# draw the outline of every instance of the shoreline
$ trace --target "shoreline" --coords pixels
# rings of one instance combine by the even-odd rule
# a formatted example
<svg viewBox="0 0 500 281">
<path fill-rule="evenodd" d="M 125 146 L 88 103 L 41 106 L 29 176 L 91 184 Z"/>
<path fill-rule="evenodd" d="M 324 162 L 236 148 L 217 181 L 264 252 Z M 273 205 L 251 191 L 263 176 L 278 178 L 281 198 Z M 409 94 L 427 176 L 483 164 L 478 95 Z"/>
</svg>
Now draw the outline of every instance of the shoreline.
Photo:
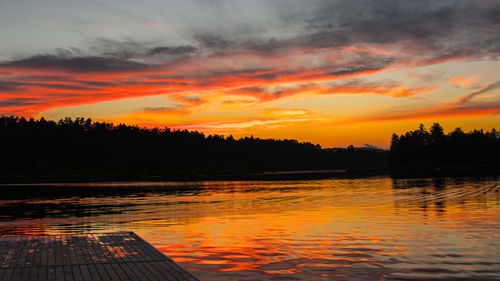
<svg viewBox="0 0 500 281">
<path fill-rule="evenodd" d="M 160 175 L 76 175 L 32 175 L 28 176 L 20 175 L 0 176 L 0 187 L 45 184 L 76 183 L 107 183 L 148 182 L 189 182 L 212 181 L 264 181 L 311 180 L 345 178 L 363 178 L 381 176 L 389 176 L 393 178 L 414 178 L 463 177 L 500 176 L 500 167 L 470 166 L 455 166 L 453 167 L 410 167 L 386 169 L 357 169 L 313 170 L 273 171 L 231 174 L 192 174 Z"/>
</svg>

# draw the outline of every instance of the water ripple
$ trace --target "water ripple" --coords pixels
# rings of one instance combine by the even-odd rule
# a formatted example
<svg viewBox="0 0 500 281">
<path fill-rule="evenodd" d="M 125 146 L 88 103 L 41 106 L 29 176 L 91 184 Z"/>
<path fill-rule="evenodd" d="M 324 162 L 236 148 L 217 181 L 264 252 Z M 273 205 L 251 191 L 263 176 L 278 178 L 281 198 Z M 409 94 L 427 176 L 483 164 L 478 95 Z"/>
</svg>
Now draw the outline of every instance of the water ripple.
<svg viewBox="0 0 500 281">
<path fill-rule="evenodd" d="M 0 186 L 0 234 L 135 231 L 202 280 L 461 280 L 500 280 L 500 187 L 498 178 L 468 179 L 394 179 L 383 177 L 366 179 L 342 179 L 303 181 L 258 181 L 161 183 L 133 183 L 53 184 L 22 186 Z"/>
</svg>

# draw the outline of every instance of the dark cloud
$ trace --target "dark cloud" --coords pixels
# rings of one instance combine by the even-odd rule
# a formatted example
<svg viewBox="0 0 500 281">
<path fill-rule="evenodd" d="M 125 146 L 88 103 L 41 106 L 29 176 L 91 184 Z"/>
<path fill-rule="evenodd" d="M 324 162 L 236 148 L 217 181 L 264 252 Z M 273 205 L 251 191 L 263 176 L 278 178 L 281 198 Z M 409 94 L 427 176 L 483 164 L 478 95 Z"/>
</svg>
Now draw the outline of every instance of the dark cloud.
<svg viewBox="0 0 500 281">
<path fill-rule="evenodd" d="M 422 50 L 436 52 L 441 56 L 473 53 L 481 53 L 485 50 L 498 51 L 500 23 L 496 15 L 500 14 L 500 1 L 451 1 L 447 0 L 439 1 L 426 0 L 416 1 L 380 0 L 362 0 L 360 1 L 323 1 L 311 18 L 306 21 L 307 30 L 311 33 L 304 36 L 303 43 L 313 47 L 340 47 L 349 45 L 368 44 L 383 44 L 409 41 L 422 44 Z"/>
<path fill-rule="evenodd" d="M 200 59 L 208 54 L 229 54 L 233 52 L 251 52 L 263 55 L 279 55 L 295 48 L 308 48 L 311 53 L 316 49 L 337 49 L 348 46 L 360 46 L 386 44 L 399 44 L 407 54 L 389 58 L 385 55 L 373 55 L 360 62 L 364 68 L 379 68 L 370 65 L 375 63 L 382 67 L 397 61 L 418 61 L 422 63 L 433 63 L 461 56 L 473 57 L 499 55 L 500 51 L 500 19 L 500 1 L 452 1 L 448 0 L 438 1 L 425 0 L 417 1 L 375 0 L 362 0 L 358 1 L 315 1 L 310 3 L 314 8 L 305 10 L 301 16 L 304 20 L 302 26 L 288 36 L 258 36 L 247 37 L 245 32 L 249 27 L 239 24 L 228 32 L 211 30 L 209 25 L 205 31 L 200 31 L 191 37 L 193 44 L 184 44 L 164 46 L 148 46 L 152 43 L 140 43 L 130 39 L 120 41 L 105 39 L 96 39 L 85 52 L 77 48 L 60 49 L 51 54 L 40 54 L 0 63 L 0 66 L 17 66 L 33 68 L 56 68 L 76 72 L 111 71 L 132 71 L 146 69 L 159 65 L 165 66 L 173 61 L 156 61 L 151 56 L 162 54 L 176 57 L 175 62 L 193 59 Z M 346 70 L 335 70 L 332 75 L 342 75 L 356 70 L 354 66 L 346 65 Z M 275 75 L 265 73 L 263 79 L 274 79 Z"/>
<path fill-rule="evenodd" d="M 37 87 L 45 89 L 63 89 L 67 90 L 90 91 L 100 90 L 104 87 L 111 87 L 118 86 L 121 84 L 111 81 L 103 81 L 81 80 L 76 80 L 62 76 L 40 75 L 20 75 L 18 76 L 10 76 L 7 78 L 0 77 L 0 91 L 11 92 L 18 91 L 26 88 L 27 87 Z M 59 83 L 54 83 L 49 81 L 56 81 Z"/>
<path fill-rule="evenodd" d="M 98 87 L 109 87 L 118 86 L 119 84 L 115 82 L 111 81 L 89 81 L 91 80 L 86 81 L 76 80 L 71 80 L 74 82 L 79 83 L 84 85 L 88 85 Z"/>
<path fill-rule="evenodd" d="M 193 46 L 178 46 L 174 47 L 159 47 L 151 48 L 148 52 L 148 54 L 153 55 L 161 54 L 166 55 L 180 55 L 189 54 L 193 53 L 197 51 L 197 48 Z"/>
<path fill-rule="evenodd" d="M 336 49 L 349 46 L 364 46 L 368 44 L 401 44 L 410 56 L 419 55 L 410 59 L 420 59 L 431 62 L 459 56 L 481 56 L 500 52 L 500 15 L 500 1 L 452 1 L 448 0 L 438 1 L 427 0 L 413 1 L 379 0 L 343 1 L 311 1 L 310 5 L 315 7 L 312 12 L 306 11 L 301 16 L 304 20 L 303 29 L 297 29 L 295 34 L 284 38 L 270 37 L 245 38 L 246 27 L 226 33 L 195 35 L 194 39 L 204 48 L 227 52 L 232 50 L 239 51 L 248 51 L 272 55 L 291 48 L 299 48 L 322 49 L 327 48 Z"/>
<path fill-rule="evenodd" d="M 41 99 L 35 98 L 6 98 L 8 99 L 4 99 L 0 100 L 0 108 L 5 107 L 9 107 L 13 106 L 17 107 L 23 105 L 21 106 L 26 106 L 42 104 L 45 102 Z"/>
<path fill-rule="evenodd" d="M 313 18 L 308 21 L 308 27 L 317 35 L 322 32 L 329 36 L 340 35 L 350 38 L 349 42 L 380 43 L 389 43 L 412 39 L 423 40 L 442 33 L 454 25 L 456 17 L 463 17 L 464 10 L 460 9 L 461 4 L 456 1 L 450 4 L 436 3 L 436 1 L 408 1 L 386 0 L 362 0 L 357 2 L 349 1 L 325 1 L 319 6 Z"/>
<path fill-rule="evenodd" d="M 278 73 L 274 74 L 266 75 L 266 73 L 274 71 L 269 68 L 255 68 L 231 68 L 219 70 L 212 70 L 208 71 L 202 68 L 186 73 L 174 74 L 169 76 L 161 75 L 156 75 L 153 77 L 162 77 L 165 79 L 187 79 L 192 81 L 191 85 L 206 86 L 215 84 L 219 83 L 221 79 L 259 79 L 271 80 L 275 78 L 281 74 L 282 75 L 292 73 L 296 73 L 296 71 L 291 72 L 289 71 L 285 71 Z"/>
<path fill-rule="evenodd" d="M 20 85 L 18 82 L 8 81 L 4 81 L 0 80 L 0 91 L 10 91 L 8 92 L 19 90 Z"/>
<path fill-rule="evenodd" d="M 166 106 L 162 107 L 146 107 L 142 108 L 142 111 L 145 112 L 166 112 L 173 111 L 179 109 L 179 107 L 177 106 Z"/>
<path fill-rule="evenodd" d="M 241 88 L 237 90 L 238 92 L 247 93 L 261 93 L 266 91 L 266 88 L 262 87 L 244 87 L 246 88 Z"/>
<path fill-rule="evenodd" d="M 235 45 L 235 42 L 230 41 L 232 40 L 224 39 L 223 37 L 210 34 L 202 34 L 194 36 L 194 39 L 203 46 L 209 49 L 223 49 L 228 48 Z"/>
<path fill-rule="evenodd" d="M 121 41 L 106 39 L 95 39 L 86 53 L 74 48 L 47 55 L 38 55 L 13 61 L 30 66 L 61 64 L 63 68 L 79 71 L 133 69 L 145 66 L 131 59 L 161 54 L 174 55 L 194 54 L 203 49 L 215 52 L 247 51 L 263 54 L 270 54 L 297 47 L 317 49 L 328 48 L 334 49 L 354 45 L 403 43 L 405 47 L 409 47 L 408 52 L 415 52 L 429 60 L 434 61 L 460 55 L 481 55 L 500 52 L 500 1 L 445 0 L 439 1 L 428 0 L 410 1 L 386 0 L 332 1 L 309 1 L 311 8 L 293 12 L 300 22 L 293 23 L 287 16 L 291 13 L 287 9 L 275 10 L 276 18 L 282 21 L 269 26 L 270 31 L 281 24 L 298 27 L 287 36 L 280 35 L 266 36 L 264 30 L 257 34 L 247 31 L 253 29 L 244 24 L 229 24 L 228 29 L 216 29 L 208 23 L 203 30 L 190 31 L 192 44 L 170 44 L 166 46 L 148 46 L 152 43 L 139 43 L 129 38 Z M 289 6 L 303 7 L 290 0 Z"/>
<path fill-rule="evenodd" d="M 65 84 L 63 80 L 59 83 L 42 83 L 32 82 L 23 80 L 17 81 L 0 81 L 0 90 L 9 91 L 20 90 L 26 87 L 37 87 L 45 89 L 59 89 L 66 90 L 87 91 L 91 91 L 100 90 L 100 88 L 92 87 L 87 86 L 78 84 Z"/>
<path fill-rule="evenodd" d="M 244 50 L 257 53 L 261 55 L 272 55 L 279 54 L 284 51 L 292 47 L 301 45 L 296 38 L 292 39 L 283 39 L 269 38 L 271 39 L 256 40 L 256 39 L 244 41 L 239 43 L 236 47 L 240 50 Z"/>
<path fill-rule="evenodd" d="M 109 72 L 132 71 L 150 68 L 152 66 L 124 59 L 119 59 L 108 57 L 89 56 L 79 57 L 72 57 L 47 54 L 45 55 L 36 55 L 31 57 L 0 63 L 0 67 L 16 67 L 40 69 L 59 69 L 74 72 Z"/>
<path fill-rule="evenodd" d="M 137 42 L 131 39 L 120 41 L 101 38 L 93 41 L 87 53 L 93 55 L 103 57 L 109 57 L 119 59 L 129 59 L 137 56 L 144 51 L 145 47 L 143 44 Z M 86 53 L 81 50 L 78 54 L 82 56 Z"/>
<path fill-rule="evenodd" d="M 122 41 L 111 40 L 107 39 L 98 39 L 93 41 L 90 47 L 85 51 L 78 48 L 57 49 L 52 53 L 38 54 L 0 62 L 0 67 L 16 67 L 38 69 L 52 69 L 76 72 L 130 72 L 155 69 L 159 64 L 165 66 L 174 61 L 163 61 L 159 63 L 153 60 L 148 61 L 148 57 L 159 54 L 180 55 L 185 55 L 196 51 L 195 47 L 186 45 L 170 47 L 163 46 L 150 48 L 145 44 L 138 43 L 130 39 Z"/>
<path fill-rule="evenodd" d="M 334 76 L 343 76 L 370 71 L 374 71 L 382 69 L 389 64 L 383 65 L 382 63 L 381 65 L 377 67 L 373 66 L 360 66 L 362 65 L 354 66 L 349 66 L 341 68 L 342 69 L 335 70 L 329 73 L 329 75 Z"/>
</svg>

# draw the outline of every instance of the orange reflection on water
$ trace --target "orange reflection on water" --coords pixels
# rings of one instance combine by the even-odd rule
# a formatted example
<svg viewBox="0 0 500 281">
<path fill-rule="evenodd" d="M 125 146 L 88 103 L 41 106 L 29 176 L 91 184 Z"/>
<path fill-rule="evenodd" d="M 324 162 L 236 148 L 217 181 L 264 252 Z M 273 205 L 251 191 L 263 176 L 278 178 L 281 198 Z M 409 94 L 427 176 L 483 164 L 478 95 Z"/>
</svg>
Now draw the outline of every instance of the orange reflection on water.
<svg viewBox="0 0 500 281">
<path fill-rule="evenodd" d="M 46 216 L 23 223 L 19 217 L 14 221 L 27 229 L 43 222 L 47 229 L 34 231 L 56 233 L 76 231 L 93 232 L 116 231 L 134 231 L 202 280 L 271 280 L 275 278 L 306 280 L 318 278 L 356 280 L 431 278 L 483 278 L 498 277 L 500 229 L 500 199 L 497 179 L 473 180 L 439 179 L 393 180 L 389 178 L 275 182 L 228 182 L 178 183 L 176 189 L 170 184 L 158 189 L 133 192 L 123 190 L 116 192 L 101 196 L 29 199 L 32 205 L 46 205 L 58 202 L 71 203 L 75 210 L 65 206 L 60 215 Z M 63 218 L 74 211 L 75 216 Z"/>
<path fill-rule="evenodd" d="M 260 198 L 261 194 L 251 194 L 252 201 L 274 202 L 272 207 L 248 202 L 240 198 L 248 197 L 243 194 L 232 194 L 243 204 L 249 204 L 254 208 L 234 212 L 235 208 L 229 208 L 233 213 L 220 213 L 209 207 L 207 216 L 187 224 L 169 225 L 164 229 L 183 234 L 181 243 L 162 247 L 163 242 L 157 243 L 161 250 L 193 271 L 239 272 L 256 271 L 262 274 L 273 275 L 288 274 L 300 276 L 314 274 L 314 268 L 321 270 L 348 268 L 362 265 L 365 273 L 387 274 L 384 263 L 395 257 L 407 258 L 412 256 L 429 255 L 447 250 L 447 245 L 439 249 L 440 245 L 453 244 L 457 239 L 456 247 L 461 248 L 463 239 L 464 215 L 471 216 L 470 211 L 481 218 L 481 224 L 489 218 L 499 220 L 498 206 L 485 212 L 473 207 L 484 198 L 481 188 L 475 192 L 467 192 L 467 198 L 455 196 L 460 192 L 451 189 L 449 198 L 441 198 L 438 205 L 451 213 L 442 216 L 442 210 L 425 207 L 436 204 L 436 194 L 421 190 L 415 194 L 408 194 L 407 190 L 399 191 L 382 186 L 382 188 L 371 188 L 372 197 L 358 196 L 367 190 L 307 190 L 307 201 L 297 195 L 294 191 L 266 190 L 264 198 Z M 161 237 L 151 236 L 152 241 L 163 241 Z M 325 274 L 320 276 L 341 276 L 344 274 Z M 427 202 L 425 206 L 420 203 L 415 206 L 416 201 Z M 443 235 L 448 239 L 437 242 Z M 446 237 L 451 230 L 453 237 Z M 287 204 L 293 200 L 298 204 Z M 155 222 L 162 230 L 161 223 Z M 434 251 L 428 247 L 437 247 Z"/>
</svg>

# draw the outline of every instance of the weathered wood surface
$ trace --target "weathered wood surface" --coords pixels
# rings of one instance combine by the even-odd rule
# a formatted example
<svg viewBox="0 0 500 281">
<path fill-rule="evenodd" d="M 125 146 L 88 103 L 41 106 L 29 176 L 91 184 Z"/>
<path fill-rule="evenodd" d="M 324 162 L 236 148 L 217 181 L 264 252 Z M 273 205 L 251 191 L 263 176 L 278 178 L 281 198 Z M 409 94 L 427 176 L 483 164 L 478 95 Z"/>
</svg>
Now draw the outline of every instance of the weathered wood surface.
<svg viewBox="0 0 500 281">
<path fill-rule="evenodd" d="M 197 279 L 151 245 L 132 232 L 121 233 L 62 235 L 48 235 L 6 236 L 0 237 L 0 281 L 111 281 L 133 281 L 137 280 L 154 281 L 199 281 Z"/>
</svg>

